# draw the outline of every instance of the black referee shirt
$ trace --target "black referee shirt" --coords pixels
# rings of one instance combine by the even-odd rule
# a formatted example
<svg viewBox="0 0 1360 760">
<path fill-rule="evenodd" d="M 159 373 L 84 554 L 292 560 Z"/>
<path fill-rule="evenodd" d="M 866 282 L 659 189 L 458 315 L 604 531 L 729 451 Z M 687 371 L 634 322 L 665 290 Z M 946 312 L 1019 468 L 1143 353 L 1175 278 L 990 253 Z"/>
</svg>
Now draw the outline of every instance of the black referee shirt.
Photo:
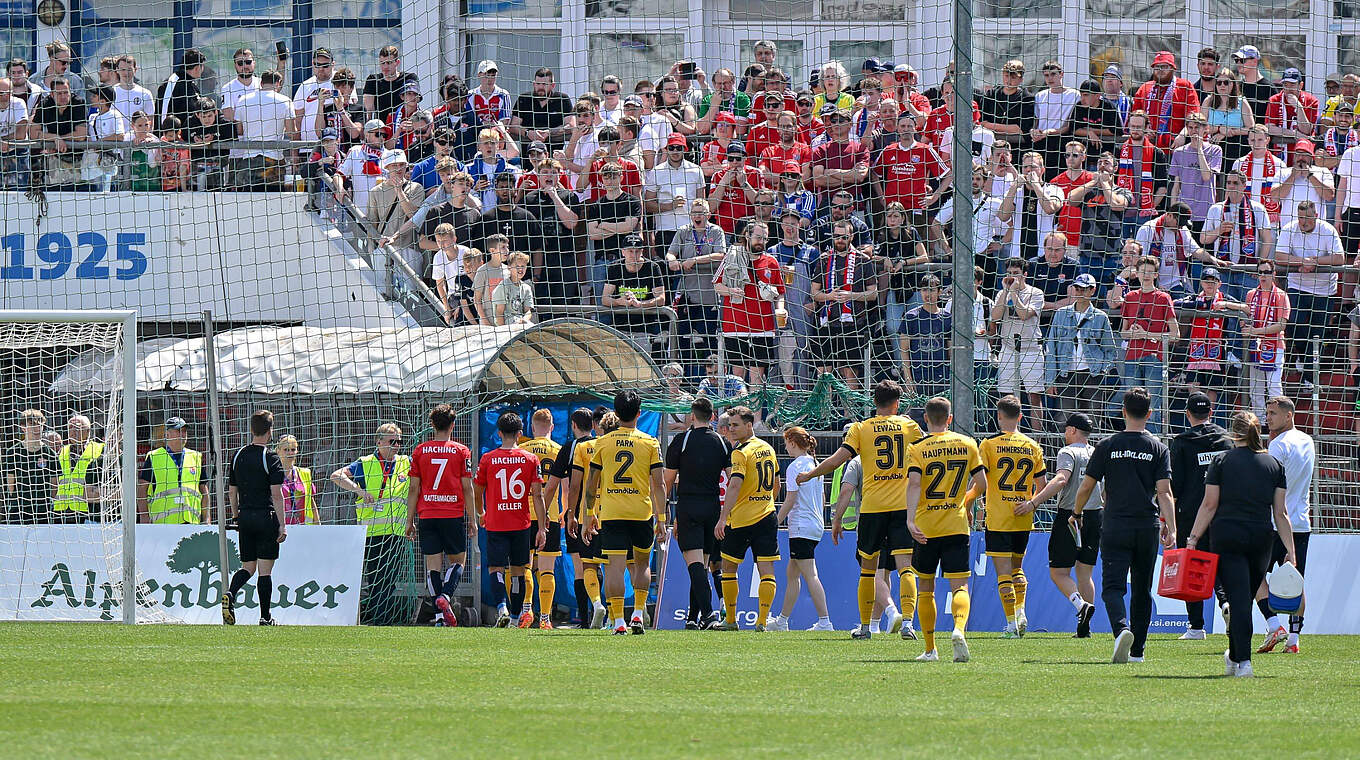
<svg viewBox="0 0 1360 760">
<path fill-rule="evenodd" d="M 1122 431 L 1111 436 L 1096 445 L 1084 475 L 1104 483 L 1105 503 L 1103 521 L 1104 530 L 1140 528 L 1156 524 L 1158 510 L 1155 499 L 1157 482 L 1171 477 L 1170 457 L 1168 447 L 1145 431 Z"/>
<path fill-rule="evenodd" d="M 273 509 L 271 486 L 284 484 L 285 476 L 280 459 L 276 453 L 264 446 L 251 444 L 241 448 L 234 456 L 229 467 L 228 485 L 237 487 L 238 493 L 238 509 Z"/>
<path fill-rule="evenodd" d="M 679 472 L 676 489 L 677 503 L 698 506 L 710 505 L 719 509 L 719 488 L 722 471 L 730 466 L 731 444 L 710 427 L 704 426 L 697 428 L 690 428 L 671 441 L 665 455 L 665 468 Z"/>
<path fill-rule="evenodd" d="M 592 435 L 588 435 L 570 440 L 559 452 L 558 456 L 554 459 L 548 473 L 550 477 L 554 476 L 565 482 L 570 482 L 572 462 L 574 458 L 574 449 L 579 441 L 589 439 Z"/>
</svg>

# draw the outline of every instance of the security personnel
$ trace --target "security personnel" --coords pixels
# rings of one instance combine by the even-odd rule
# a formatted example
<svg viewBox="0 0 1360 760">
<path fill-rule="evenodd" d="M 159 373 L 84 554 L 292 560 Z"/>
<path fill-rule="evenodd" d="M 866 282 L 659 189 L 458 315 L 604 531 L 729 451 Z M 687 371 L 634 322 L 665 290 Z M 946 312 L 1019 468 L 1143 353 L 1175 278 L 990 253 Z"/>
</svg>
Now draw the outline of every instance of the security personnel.
<svg viewBox="0 0 1360 760">
<path fill-rule="evenodd" d="M 70 443 L 62 446 L 58 454 L 59 473 L 56 494 L 53 504 L 54 522 L 61 523 L 85 522 L 90 520 L 90 508 L 92 504 L 98 509 L 100 470 L 104 444 L 92 439 L 92 425 L 90 419 L 83 415 L 73 415 L 68 422 L 68 436 Z M 97 511 L 94 519 L 98 519 Z"/>
<path fill-rule="evenodd" d="M 402 441 L 402 429 L 394 423 L 384 423 L 377 428 L 375 452 L 333 472 L 330 479 L 341 488 L 356 495 L 356 521 L 367 529 L 363 583 L 367 593 L 361 596 L 360 624 L 388 625 L 400 622 L 403 616 L 393 599 L 396 583 L 406 578 L 402 569 L 411 559 L 413 550 L 405 538 L 411 457 L 397 453 Z"/>
<path fill-rule="evenodd" d="M 208 516 L 202 508 L 206 487 L 203 481 L 202 454 L 186 447 L 188 434 L 186 421 L 179 417 L 171 417 L 164 424 L 165 445 L 150 452 L 140 467 L 138 489 L 138 522 L 160 524 L 199 524 Z"/>
<path fill-rule="evenodd" d="M 1212 461 L 1234 446 L 1225 429 L 1209 421 L 1214 413 L 1210 397 L 1202 392 L 1191 393 L 1186 402 L 1185 414 L 1190 425 L 1189 429 L 1178 434 L 1169 443 L 1172 491 L 1177 511 L 1177 545 L 1182 548 L 1187 547 L 1187 541 L 1204 497 L 1206 474 Z M 1187 601 L 1188 627 L 1181 640 L 1205 640 L 1204 601 Z M 1201 545 L 1213 545 L 1207 532 L 1199 536 Z"/>
</svg>

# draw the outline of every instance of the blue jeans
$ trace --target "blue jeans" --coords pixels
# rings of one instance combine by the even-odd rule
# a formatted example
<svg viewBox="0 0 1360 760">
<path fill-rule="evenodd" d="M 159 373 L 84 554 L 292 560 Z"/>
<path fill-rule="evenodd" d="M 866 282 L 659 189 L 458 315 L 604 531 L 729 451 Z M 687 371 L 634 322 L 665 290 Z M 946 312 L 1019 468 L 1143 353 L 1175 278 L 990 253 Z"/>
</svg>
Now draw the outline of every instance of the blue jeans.
<svg viewBox="0 0 1360 760">
<path fill-rule="evenodd" d="M 1164 367 L 1162 360 L 1154 356 L 1148 356 L 1135 360 L 1125 360 L 1122 365 L 1123 391 L 1140 386 L 1146 389 L 1151 398 L 1151 413 L 1147 427 L 1148 432 L 1154 435 L 1158 434 L 1164 402 L 1163 389 Z M 1122 392 L 1118 396 L 1118 403 L 1122 403 Z"/>
</svg>

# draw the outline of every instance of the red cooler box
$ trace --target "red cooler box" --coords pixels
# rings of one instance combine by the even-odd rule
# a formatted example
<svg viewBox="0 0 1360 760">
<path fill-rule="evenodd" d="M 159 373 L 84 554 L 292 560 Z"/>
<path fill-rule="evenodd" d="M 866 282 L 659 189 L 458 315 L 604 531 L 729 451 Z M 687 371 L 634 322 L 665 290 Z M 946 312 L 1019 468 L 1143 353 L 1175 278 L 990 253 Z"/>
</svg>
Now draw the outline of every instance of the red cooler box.
<svg viewBox="0 0 1360 760">
<path fill-rule="evenodd" d="M 1164 551 L 1161 575 L 1158 590 L 1159 595 L 1184 601 L 1201 601 L 1212 597 L 1218 559 L 1217 554 L 1193 549 L 1173 549 Z"/>
</svg>

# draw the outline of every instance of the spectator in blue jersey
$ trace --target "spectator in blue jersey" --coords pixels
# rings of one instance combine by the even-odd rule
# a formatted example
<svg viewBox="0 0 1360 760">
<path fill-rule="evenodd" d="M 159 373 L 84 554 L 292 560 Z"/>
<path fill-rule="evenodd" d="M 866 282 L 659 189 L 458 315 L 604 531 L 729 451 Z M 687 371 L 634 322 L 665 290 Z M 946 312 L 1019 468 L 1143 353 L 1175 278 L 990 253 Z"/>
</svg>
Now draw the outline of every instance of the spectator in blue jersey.
<svg viewBox="0 0 1360 760">
<path fill-rule="evenodd" d="M 436 168 L 439 159 L 451 155 L 456 137 L 454 131 L 446 126 L 435 127 L 432 137 L 432 143 L 433 153 L 412 164 L 411 171 L 411 180 L 420 184 L 427 192 L 438 186 L 441 181 Z M 458 172 L 466 170 L 460 164 L 456 164 Z"/>
<path fill-rule="evenodd" d="M 817 210 L 816 196 L 810 191 L 803 188 L 803 170 L 798 161 L 787 160 L 780 167 L 776 192 L 774 214 L 781 217 L 785 210 L 791 210 L 798 216 L 800 229 L 805 230 L 810 229 L 816 218 Z"/>
<path fill-rule="evenodd" d="M 696 395 L 705 396 L 716 401 L 715 406 L 724 406 L 721 402 L 740 397 L 748 394 L 748 389 L 744 380 L 738 376 L 724 371 L 722 360 L 717 354 L 712 354 L 707 359 L 705 366 L 705 377 L 699 382 Z"/>
<path fill-rule="evenodd" d="M 941 280 L 933 274 L 922 277 L 920 287 L 921 305 L 908 311 L 902 321 L 901 335 L 910 366 L 910 375 L 904 375 L 904 393 L 932 397 L 948 391 L 950 367 L 948 349 L 952 322 L 950 310 L 941 302 Z"/>
</svg>

